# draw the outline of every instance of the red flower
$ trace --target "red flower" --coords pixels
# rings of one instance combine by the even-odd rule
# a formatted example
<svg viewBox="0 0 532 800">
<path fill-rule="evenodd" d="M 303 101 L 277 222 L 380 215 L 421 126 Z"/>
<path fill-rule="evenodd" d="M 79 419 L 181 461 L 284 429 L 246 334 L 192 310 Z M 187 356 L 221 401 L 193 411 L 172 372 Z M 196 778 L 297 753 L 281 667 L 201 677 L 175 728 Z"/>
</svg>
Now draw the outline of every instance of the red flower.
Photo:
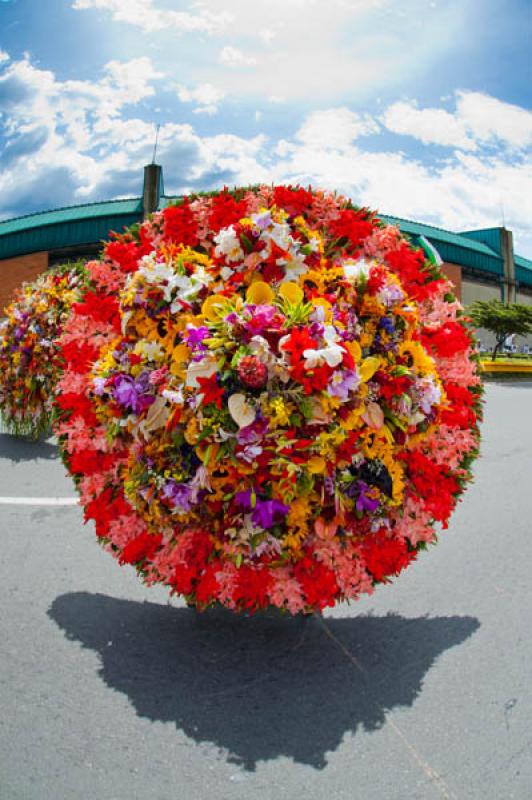
<svg viewBox="0 0 532 800">
<path fill-rule="evenodd" d="M 188 198 L 185 198 L 181 205 L 167 207 L 163 212 L 164 228 L 164 238 L 178 244 L 181 243 L 187 246 L 196 247 L 199 243 L 197 229 L 197 225 L 189 205 Z"/>
<path fill-rule="evenodd" d="M 222 564 L 218 559 L 209 563 L 206 568 L 200 576 L 196 586 L 196 601 L 203 605 L 210 603 L 216 596 L 219 590 L 220 586 L 219 582 L 216 577 L 216 573 L 222 568 Z"/>
<path fill-rule="evenodd" d="M 445 528 L 450 514 L 456 503 L 456 494 L 461 490 L 458 483 L 445 466 L 437 464 L 418 451 L 400 453 L 397 457 L 406 462 L 410 480 L 421 498 L 425 507 L 435 519 L 442 522 Z"/>
<path fill-rule="evenodd" d="M 475 397 L 468 389 L 452 382 L 448 382 L 443 386 L 449 402 L 449 407 L 441 411 L 440 418 L 442 423 L 454 427 L 458 427 L 465 430 L 470 428 L 476 424 L 477 420 L 477 416 L 473 407 L 475 402 Z"/>
<path fill-rule="evenodd" d="M 302 214 L 313 205 L 313 197 L 312 193 L 300 187 L 293 188 L 290 184 L 289 186 L 277 186 L 274 190 L 274 202 L 276 206 L 285 210 L 291 216 L 297 216 Z"/>
<path fill-rule="evenodd" d="M 233 595 L 233 600 L 243 608 L 252 612 L 257 608 L 265 608 L 268 604 L 268 592 L 271 586 L 272 580 L 271 576 L 268 570 L 264 568 L 255 568 L 244 565 L 240 567 L 238 574 L 238 580 Z"/>
<path fill-rule="evenodd" d="M 63 345 L 61 353 L 63 357 L 68 363 L 69 369 L 77 373 L 86 373 L 97 359 L 99 355 L 99 349 L 86 342 L 82 342 L 79 344 L 75 342 L 70 342 Z"/>
<path fill-rule="evenodd" d="M 321 365 L 309 370 L 306 369 L 302 360 L 299 364 L 291 369 L 291 375 L 293 379 L 303 385 L 305 393 L 308 395 L 314 392 L 321 391 L 325 389 L 329 383 L 332 374 L 334 370 L 326 364 Z"/>
<path fill-rule="evenodd" d="M 222 398 L 224 394 L 224 388 L 219 386 L 217 382 L 216 373 L 212 377 L 206 378 L 199 377 L 197 380 L 200 385 L 200 392 L 203 397 L 202 404 L 207 405 L 213 401 L 220 410 L 222 407 Z"/>
<path fill-rule="evenodd" d="M 443 280 L 434 280 L 427 268 L 425 262 L 425 257 L 422 250 L 413 250 L 405 241 L 398 249 L 389 252 L 384 256 L 388 265 L 399 277 L 406 292 L 416 300 L 421 301 L 435 293 Z"/>
<path fill-rule="evenodd" d="M 124 273 L 130 273 L 136 271 L 139 258 L 147 252 L 141 252 L 146 248 L 139 248 L 135 241 L 130 241 L 116 240 L 108 243 L 105 249 L 105 256 L 116 263 Z"/>
<path fill-rule="evenodd" d="M 421 341 L 426 348 L 432 350 L 441 357 L 451 357 L 468 349 L 472 343 L 471 335 L 464 326 L 460 322 L 448 320 L 444 324 L 437 328 L 424 328 L 421 334 Z"/>
<path fill-rule="evenodd" d="M 125 564 L 127 563 L 132 564 L 137 563 L 145 558 L 149 560 L 153 558 L 162 541 L 162 534 L 155 535 L 143 532 L 127 544 L 124 548 L 119 558 L 119 564 Z"/>
<path fill-rule="evenodd" d="M 300 583 L 308 605 L 321 610 L 327 606 L 333 606 L 336 599 L 340 592 L 335 577 L 334 572 L 322 563 L 317 561 L 308 553 L 294 565 L 294 575 Z"/>
<path fill-rule="evenodd" d="M 280 347 L 291 355 L 291 361 L 293 365 L 302 359 L 302 354 L 305 349 L 315 349 L 317 344 L 316 340 L 312 338 L 307 328 L 294 328 L 291 332 L 288 339 Z"/>
<path fill-rule="evenodd" d="M 117 517 L 127 515 L 131 513 L 131 508 L 127 502 L 122 492 L 118 492 L 116 496 L 111 488 L 107 488 L 96 498 L 86 505 L 84 517 L 85 524 L 90 519 L 94 520 L 96 528 L 96 533 L 99 538 L 104 538 L 108 535 L 111 521 Z"/>
<path fill-rule="evenodd" d="M 54 404 L 64 412 L 70 412 L 70 418 L 81 417 L 88 426 L 92 427 L 98 425 L 98 420 L 93 410 L 91 401 L 84 394 L 68 393 L 57 396 Z"/>
<path fill-rule="evenodd" d="M 243 200 L 237 202 L 228 191 L 226 187 L 217 197 L 213 198 L 213 207 L 209 219 L 209 225 L 214 231 L 218 231 L 235 223 L 246 216 L 247 212 L 246 202 Z"/>
<path fill-rule="evenodd" d="M 409 551 L 404 540 L 389 538 L 383 530 L 365 539 L 361 549 L 366 563 L 366 567 L 376 581 L 381 581 L 389 575 L 396 575 L 417 557 L 416 551 Z"/>
<path fill-rule="evenodd" d="M 116 331 L 120 333 L 120 322 L 118 305 L 118 301 L 116 295 L 100 295 L 93 292 L 87 292 L 84 296 L 82 302 L 73 304 L 73 311 L 78 314 L 90 317 L 97 321 L 107 324 L 112 324 Z"/>
<path fill-rule="evenodd" d="M 212 552 L 213 546 L 208 534 L 202 531 L 198 531 L 194 536 L 184 556 L 186 560 L 186 564 L 179 564 L 175 569 L 171 584 L 176 592 L 186 595 L 193 593 L 196 584 L 204 572 L 209 558 Z"/>
<path fill-rule="evenodd" d="M 374 225 L 370 218 L 368 220 L 369 212 L 365 209 L 361 209 L 356 211 L 351 209 L 344 209 L 339 212 L 338 218 L 332 221 L 329 226 L 329 229 L 333 239 L 340 239 L 347 238 L 348 242 L 344 248 L 347 252 L 357 249 L 363 240 L 372 234 Z"/>
<path fill-rule="evenodd" d="M 110 468 L 115 463 L 117 459 L 115 454 L 104 454 L 99 451 L 91 450 L 84 450 L 71 454 L 69 458 L 71 472 L 83 475 L 90 475 L 99 472 L 103 472 Z"/>
</svg>

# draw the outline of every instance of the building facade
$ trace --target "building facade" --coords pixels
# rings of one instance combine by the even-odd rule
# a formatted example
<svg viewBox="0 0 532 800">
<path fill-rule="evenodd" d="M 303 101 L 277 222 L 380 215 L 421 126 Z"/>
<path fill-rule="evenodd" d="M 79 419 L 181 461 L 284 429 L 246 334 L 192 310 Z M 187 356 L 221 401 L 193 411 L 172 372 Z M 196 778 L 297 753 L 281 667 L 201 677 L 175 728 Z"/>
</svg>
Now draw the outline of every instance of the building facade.
<svg viewBox="0 0 532 800">
<path fill-rule="evenodd" d="M 143 193 L 139 198 L 106 201 L 41 212 L 0 222 L 0 312 L 10 300 L 16 287 L 25 281 L 31 281 L 49 267 L 69 261 L 96 257 L 110 231 L 121 232 L 124 228 L 140 222 L 149 214 L 179 200 L 179 198 L 165 195 L 161 167 L 152 163 L 145 167 Z M 518 302 L 532 305 L 532 261 L 514 253 L 512 232 L 503 227 L 455 233 L 421 223 L 385 215 L 382 220 L 398 225 L 402 232 L 418 244 L 423 236 L 441 257 L 443 271 L 454 285 L 456 294 L 464 305 L 480 300 L 498 298 L 506 302 Z"/>
</svg>

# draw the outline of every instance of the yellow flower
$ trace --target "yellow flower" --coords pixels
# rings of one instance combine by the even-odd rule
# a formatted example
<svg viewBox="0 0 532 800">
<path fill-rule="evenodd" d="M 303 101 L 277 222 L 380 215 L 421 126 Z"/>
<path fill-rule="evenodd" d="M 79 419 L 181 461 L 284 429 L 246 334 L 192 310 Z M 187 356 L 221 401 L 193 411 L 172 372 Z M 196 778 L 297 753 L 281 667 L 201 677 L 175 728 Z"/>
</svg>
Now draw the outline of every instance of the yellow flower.
<svg viewBox="0 0 532 800">
<path fill-rule="evenodd" d="M 185 428 L 184 437 L 188 444 L 194 445 L 197 440 L 199 435 L 199 431 L 198 422 L 196 417 L 192 416 L 189 420 Z"/>
<path fill-rule="evenodd" d="M 229 302 L 227 297 L 217 294 L 208 296 L 203 303 L 201 311 L 202 315 L 205 319 L 213 322 L 218 320 L 226 311 L 227 306 Z"/>
<path fill-rule="evenodd" d="M 275 427 L 289 425 L 290 421 L 290 414 L 293 410 L 293 404 L 286 404 L 283 398 L 278 397 L 271 399 L 267 405 L 267 414 L 270 418 L 270 423 Z"/>
<path fill-rule="evenodd" d="M 357 341 L 353 340 L 354 341 L 344 341 L 344 346 L 348 349 L 356 364 L 360 361 L 362 357 L 362 351 L 360 346 Z"/>
<path fill-rule="evenodd" d="M 323 412 L 326 416 L 331 411 L 339 408 L 341 404 L 340 398 L 335 396 L 322 394 L 319 398 Z"/>
<path fill-rule="evenodd" d="M 179 344 L 173 349 L 172 356 L 172 362 L 170 368 L 170 372 L 181 380 L 185 380 L 186 371 L 190 355 L 190 349 L 184 344 Z"/>
<path fill-rule="evenodd" d="M 401 356 L 410 355 L 412 359 L 414 368 L 421 373 L 435 375 L 436 373 L 435 363 L 425 350 L 420 342 L 414 341 L 408 341 L 399 345 L 398 350 L 398 354 Z"/>
<path fill-rule="evenodd" d="M 270 304 L 274 298 L 274 292 L 266 282 L 258 280 L 250 285 L 246 292 L 246 302 L 257 305 Z"/>
<path fill-rule="evenodd" d="M 303 300 L 304 296 L 302 288 L 296 283 L 291 281 L 287 281 L 282 283 L 279 288 L 278 291 L 282 298 L 293 304 L 297 304 Z"/>
<path fill-rule="evenodd" d="M 371 356 L 364 359 L 360 365 L 358 370 L 361 380 L 365 383 L 369 381 L 382 365 L 382 361 L 380 357 Z"/>
<path fill-rule="evenodd" d="M 307 470 L 312 474 L 316 474 L 323 473 L 326 468 L 326 463 L 325 459 L 321 456 L 313 456 L 307 461 L 306 466 Z"/>
</svg>

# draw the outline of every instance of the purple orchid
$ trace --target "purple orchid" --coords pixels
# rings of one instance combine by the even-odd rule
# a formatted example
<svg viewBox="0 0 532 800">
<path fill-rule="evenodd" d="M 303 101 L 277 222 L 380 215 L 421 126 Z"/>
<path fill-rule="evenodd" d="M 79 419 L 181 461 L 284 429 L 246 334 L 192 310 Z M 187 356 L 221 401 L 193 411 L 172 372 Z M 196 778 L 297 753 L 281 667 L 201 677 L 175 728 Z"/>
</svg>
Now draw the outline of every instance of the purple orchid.
<svg viewBox="0 0 532 800">
<path fill-rule="evenodd" d="M 171 478 L 166 484 L 163 490 L 163 497 L 169 500 L 181 513 L 186 513 L 192 510 L 193 505 L 197 499 L 197 488 L 184 483 L 179 483 Z"/>
<path fill-rule="evenodd" d="M 205 350 L 205 346 L 202 344 L 203 340 L 209 336 L 209 329 L 205 326 L 195 327 L 189 324 L 186 329 L 185 340 L 188 346 L 193 350 L 200 348 Z"/>
<path fill-rule="evenodd" d="M 264 529 L 272 528 L 280 516 L 285 517 L 290 510 L 288 506 L 275 499 L 262 501 L 259 497 L 255 496 L 255 504 L 252 508 L 251 497 L 251 489 L 245 491 L 236 493 L 235 498 L 237 504 L 243 511 L 252 512 L 252 520 L 254 524 Z"/>
</svg>

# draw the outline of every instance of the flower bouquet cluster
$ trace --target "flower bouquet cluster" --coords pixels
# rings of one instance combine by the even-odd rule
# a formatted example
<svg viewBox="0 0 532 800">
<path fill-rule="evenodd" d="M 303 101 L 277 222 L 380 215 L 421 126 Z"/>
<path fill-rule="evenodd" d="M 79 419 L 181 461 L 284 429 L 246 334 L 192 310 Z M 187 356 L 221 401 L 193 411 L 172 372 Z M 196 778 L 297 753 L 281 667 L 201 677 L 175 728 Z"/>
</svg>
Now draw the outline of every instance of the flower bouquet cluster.
<svg viewBox="0 0 532 800">
<path fill-rule="evenodd" d="M 85 271 L 83 265 L 63 265 L 45 272 L 35 282 L 23 284 L 16 294 L 15 300 L 5 309 L 6 317 L 0 325 L 0 416 L 7 431 L 15 435 L 25 435 L 36 439 L 50 429 L 55 389 L 60 372 L 60 363 L 55 339 L 61 332 L 62 326 L 69 314 L 71 305 L 80 295 L 84 282 Z"/>
<path fill-rule="evenodd" d="M 106 245 L 101 261 L 88 264 L 92 285 L 74 309 L 61 340 L 66 369 L 60 382 L 58 434 L 88 518 L 95 520 L 98 539 L 123 563 L 133 564 L 147 584 L 163 583 L 201 609 L 219 603 L 237 612 L 273 606 L 294 613 L 320 610 L 341 600 L 355 599 L 401 572 L 435 536 L 434 524 L 446 523 L 468 479 L 479 441 L 480 385 L 472 340 L 447 281 L 398 232 L 365 209 L 355 209 L 348 200 L 325 192 L 277 186 L 188 198 Z"/>
</svg>

